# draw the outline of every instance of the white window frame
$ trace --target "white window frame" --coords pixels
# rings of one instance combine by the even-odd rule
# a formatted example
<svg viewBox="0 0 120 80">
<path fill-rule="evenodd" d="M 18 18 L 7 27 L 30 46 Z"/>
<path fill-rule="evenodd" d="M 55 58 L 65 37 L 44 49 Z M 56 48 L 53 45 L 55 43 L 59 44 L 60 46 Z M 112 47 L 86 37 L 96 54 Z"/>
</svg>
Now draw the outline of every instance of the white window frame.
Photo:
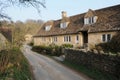
<svg viewBox="0 0 120 80">
<path fill-rule="evenodd" d="M 88 24 L 88 18 L 84 18 L 84 24 Z"/>
<path fill-rule="evenodd" d="M 112 39 L 112 35 L 111 34 L 107 34 L 107 42 L 108 42 Z M 110 35 L 110 39 L 108 41 L 108 35 Z"/>
<path fill-rule="evenodd" d="M 97 21 L 97 16 L 94 16 L 94 23 L 98 22 Z"/>
<path fill-rule="evenodd" d="M 46 31 L 49 31 L 51 28 L 50 24 L 49 26 L 48 24 L 45 28 Z"/>
<path fill-rule="evenodd" d="M 66 37 L 65 35 L 63 39 L 64 41 L 65 43 L 66 41 Z"/>
<path fill-rule="evenodd" d="M 79 35 L 76 35 L 76 39 L 75 37 L 76 40 L 76 43 L 79 43 Z"/>
<path fill-rule="evenodd" d="M 109 42 L 112 38 L 112 34 L 106 34 L 102 34 L 101 38 L 102 42 Z M 108 40 L 108 35 L 110 35 L 110 40 Z M 103 40 L 103 35 L 105 36 L 105 40 Z"/>
<path fill-rule="evenodd" d="M 88 24 L 93 24 L 94 22 L 94 17 L 89 17 L 88 20 L 89 18 L 88 22 L 89 20 Z"/>
<path fill-rule="evenodd" d="M 69 35 L 65 36 L 64 37 L 64 42 L 71 42 L 71 36 Z"/>
<path fill-rule="evenodd" d="M 102 42 L 106 42 L 106 34 L 102 34 L 101 39 Z M 103 38 L 104 35 L 105 38 Z"/>
<path fill-rule="evenodd" d="M 46 38 L 44 37 L 42 37 L 42 41 L 45 42 L 46 42 Z"/>
<path fill-rule="evenodd" d="M 85 18 L 84 19 L 84 24 L 92 24 L 96 22 L 96 16 L 91 16 L 93 17 Z"/>
<path fill-rule="evenodd" d="M 57 42 L 57 37 L 55 36 L 56 37 L 52 37 L 52 41 L 55 42 Z"/>
<path fill-rule="evenodd" d="M 60 28 L 66 28 L 67 26 L 67 22 L 64 22 L 60 23 Z"/>
</svg>

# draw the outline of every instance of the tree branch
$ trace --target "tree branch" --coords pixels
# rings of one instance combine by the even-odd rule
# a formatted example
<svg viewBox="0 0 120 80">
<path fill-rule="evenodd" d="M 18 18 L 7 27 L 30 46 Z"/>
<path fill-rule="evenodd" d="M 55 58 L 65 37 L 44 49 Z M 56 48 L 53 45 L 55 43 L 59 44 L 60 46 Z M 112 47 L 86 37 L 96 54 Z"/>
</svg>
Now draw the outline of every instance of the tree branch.
<svg viewBox="0 0 120 80">
<path fill-rule="evenodd" d="M 40 9 L 41 7 L 46 8 L 45 4 L 45 0 L 2 0 L 4 1 L 0 0 L 0 18 L 4 18 L 11 19 L 11 18 L 7 16 L 7 15 L 3 13 L 3 11 L 6 7 L 14 5 L 17 6 L 19 5 L 26 6 L 30 7 L 31 6 L 35 8 L 38 12 L 39 14 L 41 10 Z"/>
</svg>

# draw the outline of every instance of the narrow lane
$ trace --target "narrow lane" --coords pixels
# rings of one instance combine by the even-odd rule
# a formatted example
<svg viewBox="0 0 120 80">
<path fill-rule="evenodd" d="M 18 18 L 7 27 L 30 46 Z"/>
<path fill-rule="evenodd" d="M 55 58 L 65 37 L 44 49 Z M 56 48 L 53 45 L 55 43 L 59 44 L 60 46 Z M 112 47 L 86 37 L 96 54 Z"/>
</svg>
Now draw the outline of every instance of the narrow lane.
<svg viewBox="0 0 120 80">
<path fill-rule="evenodd" d="M 29 46 L 25 45 L 24 45 L 22 49 L 22 51 L 24 54 L 26 58 L 27 58 L 31 65 L 33 69 L 33 72 L 36 80 L 89 80 L 87 79 L 82 76 L 71 70 L 66 67 L 64 67 L 64 66 L 49 58 L 45 56 L 38 54 L 35 52 L 31 51 L 31 48 Z"/>
</svg>

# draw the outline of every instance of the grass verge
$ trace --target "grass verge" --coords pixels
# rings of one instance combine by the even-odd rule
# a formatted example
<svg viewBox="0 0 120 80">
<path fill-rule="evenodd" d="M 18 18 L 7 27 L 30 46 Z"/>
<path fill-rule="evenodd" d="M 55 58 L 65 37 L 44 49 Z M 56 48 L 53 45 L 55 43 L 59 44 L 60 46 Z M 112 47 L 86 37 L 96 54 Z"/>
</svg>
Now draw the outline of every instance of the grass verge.
<svg viewBox="0 0 120 80">
<path fill-rule="evenodd" d="M 16 48 L 6 51 L 0 53 L 0 80 L 33 80 L 32 75 L 31 73 L 29 64 L 26 58 L 25 58 L 20 50 L 21 49 Z"/>
<path fill-rule="evenodd" d="M 96 69 L 92 69 L 91 67 L 91 69 L 86 67 L 82 65 L 74 64 L 68 61 L 65 61 L 61 62 L 61 63 L 68 67 L 72 68 L 72 69 L 77 71 L 78 72 L 82 73 L 86 75 L 94 80 L 118 80 L 116 77 L 110 74 L 106 73 L 104 73 Z"/>
</svg>

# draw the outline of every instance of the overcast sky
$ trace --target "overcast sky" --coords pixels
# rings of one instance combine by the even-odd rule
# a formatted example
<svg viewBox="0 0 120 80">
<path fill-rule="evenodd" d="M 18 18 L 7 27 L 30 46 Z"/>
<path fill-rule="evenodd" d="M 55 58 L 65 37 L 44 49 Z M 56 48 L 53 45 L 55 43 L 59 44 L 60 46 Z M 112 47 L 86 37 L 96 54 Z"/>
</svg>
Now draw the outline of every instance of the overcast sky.
<svg viewBox="0 0 120 80">
<path fill-rule="evenodd" d="M 117 5 L 119 4 L 120 6 L 120 0 L 46 0 L 46 7 L 48 8 L 42 8 L 41 6 L 41 12 L 40 14 L 36 11 L 37 10 L 31 7 L 29 8 L 17 7 L 13 6 L 6 9 L 5 12 L 7 14 L 11 17 L 13 21 L 15 21 L 19 20 L 24 21 L 28 19 L 32 19 L 36 20 L 41 19 L 45 21 L 50 20 L 56 20 L 61 18 L 61 13 L 62 11 L 66 11 L 68 16 L 70 16 L 86 12 L 89 10 L 87 9 L 93 9 L 93 10 L 102 8 L 112 6 Z"/>
</svg>

